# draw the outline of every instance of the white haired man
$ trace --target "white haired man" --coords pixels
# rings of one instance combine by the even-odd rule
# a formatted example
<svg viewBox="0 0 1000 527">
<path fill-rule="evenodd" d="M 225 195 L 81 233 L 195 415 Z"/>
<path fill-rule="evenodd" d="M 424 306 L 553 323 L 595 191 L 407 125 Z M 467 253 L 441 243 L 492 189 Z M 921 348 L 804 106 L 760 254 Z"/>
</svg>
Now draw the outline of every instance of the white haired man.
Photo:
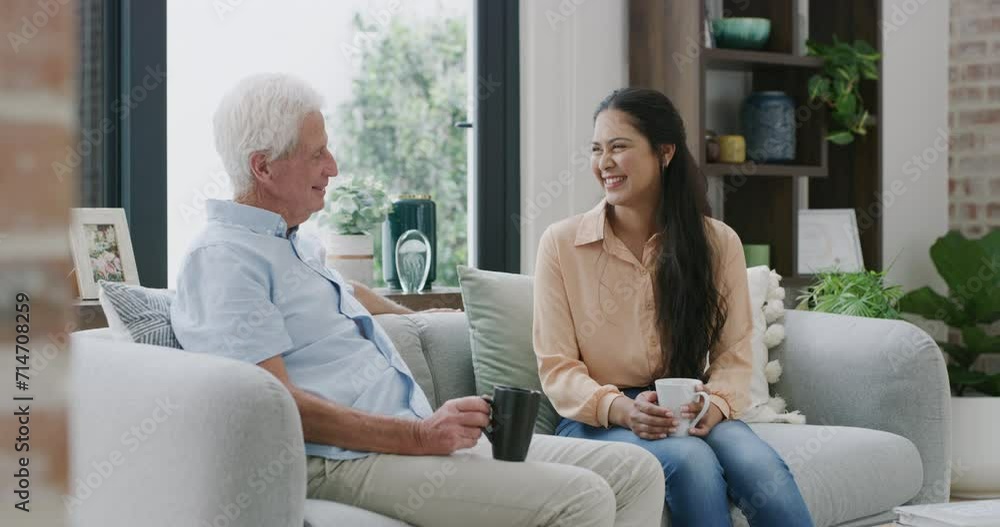
<svg viewBox="0 0 1000 527">
<path fill-rule="evenodd" d="M 290 391 L 299 409 L 306 443 L 309 497 L 348 503 L 421 526 L 595 525 L 659 525 L 664 495 L 662 467 L 650 453 L 633 445 L 536 435 L 525 463 L 496 462 L 480 429 L 488 425 L 489 405 L 479 397 L 454 398 L 434 411 L 403 360 L 371 315 L 408 312 L 358 284 L 348 285 L 335 270 L 325 267 L 317 242 L 297 232 L 298 225 L 323 208 L 325 186 L 338 173 L 321 117 L 321 97 L 306 84 L 290 76 L 269 74 L 246 78 L 224 97 L 214 117 L 216 147 L 234 184 L 235 200 L 208 202 L 208 225 L 192 244 L 180 272 L 172 319 L 177 338 L 186 350 L 224 355 L 259 365 L 276 376 Z M 409 493 L 435 476 L 435 492 L 422 497 L 421 507 L 408 506 Z"/>
</svg>

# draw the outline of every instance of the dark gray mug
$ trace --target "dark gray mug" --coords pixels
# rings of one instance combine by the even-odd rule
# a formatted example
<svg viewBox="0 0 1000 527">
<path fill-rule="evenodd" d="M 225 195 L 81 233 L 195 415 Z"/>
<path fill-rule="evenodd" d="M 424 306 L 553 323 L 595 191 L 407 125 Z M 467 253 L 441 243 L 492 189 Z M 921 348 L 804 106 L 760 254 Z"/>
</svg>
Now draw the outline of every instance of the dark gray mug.
<svg viewBox="0 0 1000 527">
<path fill-rule="evenodd" d="M 490 426 L 483 430 L 492 445 L 493 459 L 519 462 L 525 459 L 529 448 L 542 393 L 538 391 L 506 386 L 496 385 L 492 396 L 488 395 L 481 396 L 491 405 Z"/>
</svg>

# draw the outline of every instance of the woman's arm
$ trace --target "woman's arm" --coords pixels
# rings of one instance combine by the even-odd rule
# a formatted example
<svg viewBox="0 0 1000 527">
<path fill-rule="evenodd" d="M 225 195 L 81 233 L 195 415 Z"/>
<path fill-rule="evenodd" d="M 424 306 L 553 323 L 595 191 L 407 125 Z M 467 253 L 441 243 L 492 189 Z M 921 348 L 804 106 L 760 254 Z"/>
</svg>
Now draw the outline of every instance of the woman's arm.
<svg viewBox="0 0 1000 527">
<path fill-rule="evenodd" d="M 609 411 L 613 402 L 620 398 L 627 399 L 615 385 L 600 385 L 590 375 L 587 367 L 581 359 L 568 298 L 560 267 L 558 249 L 552 231 L 547 229 L 541 239 L 537 259 L 534 283 L 533 347 L 537 357 L 540 378 L 543 390 L 560 415 L 593 426 L 609 427 Z"/>
<path fill-rule="evenodd" d="M 746 267 L 741 241 L 734 231 L 726 227 L 721 236 L 720 266 L 716 273 L 719 281 L 719 289 L 727 304 L 727 319 L 721 331 L 720 339 L 710 352 L 710 365 L 706 387 L 712 395 L 711 400 L 722 412 L 726 418 L 735 418 L 749 406 L 750 399 L 749 394 L 752 371 L 752 359 L 751 341 L 753 329 Z"/>
<path fill-rule="evenodd" d="M 415 312 L 378 294 L 363 284 L 352 280 L 348 282 L 354 287 L 354 296 L 372 315 L 387 314 L 411 314 Z"/>
</svg>

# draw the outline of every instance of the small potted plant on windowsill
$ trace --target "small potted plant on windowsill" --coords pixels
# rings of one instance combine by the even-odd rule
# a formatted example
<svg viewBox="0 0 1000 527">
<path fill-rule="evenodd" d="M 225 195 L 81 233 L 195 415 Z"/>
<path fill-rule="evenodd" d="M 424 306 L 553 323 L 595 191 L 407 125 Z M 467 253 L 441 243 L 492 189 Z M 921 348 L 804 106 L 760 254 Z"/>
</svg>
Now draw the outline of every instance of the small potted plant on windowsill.
<svg viewBox="0 0 1000 527">
<path fill-rule="evenodd" d="M 372 233 L 385 219 L 392 206 L 382 183 L 371 177 L 350 176 L 338 178 L 328 194 L 326 206 L 319 219 L 321 224 L 326 227 L 325 244 L 327 251 L 327 265 L 335 269 L 347 279 L 356 281 L 370 286 L 373 282 L 374 274 L 374 249 Z"/>
</svg>

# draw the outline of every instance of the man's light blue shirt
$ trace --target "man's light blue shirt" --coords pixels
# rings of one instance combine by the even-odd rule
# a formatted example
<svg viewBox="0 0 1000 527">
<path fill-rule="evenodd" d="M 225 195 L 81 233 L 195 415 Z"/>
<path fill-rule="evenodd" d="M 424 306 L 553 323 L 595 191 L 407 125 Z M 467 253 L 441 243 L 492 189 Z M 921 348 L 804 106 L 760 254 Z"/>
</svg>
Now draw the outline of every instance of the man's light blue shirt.
<svg viewBox="0 0 1000 527">
<path fill-rule="evenodd" d="M 329 401 L 369 413 L 413 419 L 426 418 L 433 413 L 427 398 L 385 332 L 353 295 L 353 288 L 334 270 L 325 267 L 325 251 L 315 239 L 289 230 L 281 216 L 266 210 L 229 201 L 207 201 L 208 223 L 192 244 L 182 266 L 171 311 L 173 330 L 185 350 L 228 357 L 255 364 L 282 355 L 291 382 L 296 386 Z M 333 459 L 357 459 L 371 453 L 306 442 L 305 453 Z"/>
</svg>

